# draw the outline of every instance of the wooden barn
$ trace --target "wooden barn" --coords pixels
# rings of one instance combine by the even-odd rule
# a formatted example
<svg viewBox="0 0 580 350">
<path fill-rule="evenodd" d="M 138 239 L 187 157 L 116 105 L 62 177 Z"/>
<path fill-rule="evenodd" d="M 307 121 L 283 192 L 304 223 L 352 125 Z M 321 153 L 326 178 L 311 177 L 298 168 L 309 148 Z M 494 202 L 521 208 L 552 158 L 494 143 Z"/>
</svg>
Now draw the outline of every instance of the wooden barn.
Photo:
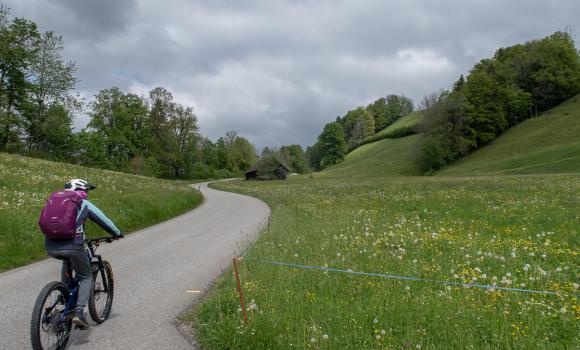
<svg viewBox="0 0 580 350">
<path fill-rule="evenodd" d="M 246 180 L 263 180 L 286 179 L 291 170 L 281 162 L 274 158 L 273 159 L 263 160 L 265 159 L 260 160 L 253 165 L 245 174 Z"/>
</svg>

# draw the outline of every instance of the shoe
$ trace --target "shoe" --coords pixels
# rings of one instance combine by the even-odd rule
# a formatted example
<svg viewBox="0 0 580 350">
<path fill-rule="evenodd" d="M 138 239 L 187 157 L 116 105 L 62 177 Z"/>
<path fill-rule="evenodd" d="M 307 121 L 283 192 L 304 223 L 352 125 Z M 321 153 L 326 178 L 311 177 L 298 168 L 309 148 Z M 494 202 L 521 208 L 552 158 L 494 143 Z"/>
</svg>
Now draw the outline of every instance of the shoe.
<svg viewBox="0 0 580 350">
<path fill-rule="evenodd" d="M 89 328 L 89 325 L 86 319 L 82 310 L 77 310 L 76 309 L 75 314 L 72 320 L 72 323 L 76 325 L 78 328 L 85 329 Z"/>
</svg>

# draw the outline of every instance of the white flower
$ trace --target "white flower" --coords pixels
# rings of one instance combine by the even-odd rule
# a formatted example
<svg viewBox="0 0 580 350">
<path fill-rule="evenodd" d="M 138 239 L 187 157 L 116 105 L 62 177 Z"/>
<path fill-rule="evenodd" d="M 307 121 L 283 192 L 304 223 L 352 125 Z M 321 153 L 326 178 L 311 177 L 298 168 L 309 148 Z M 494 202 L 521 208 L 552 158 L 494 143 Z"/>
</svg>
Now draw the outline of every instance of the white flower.
<svg viewBox="0 0 580 350">
<path fill-rule="evenodd" d="M 321 337 L 325 340 L 326 340 L 330 337 L 326 334 L 325 334 Z"/>
<path fill-rule="evenodd" d="M 564 314 L 566 313 L 566 307 L 562 307 L 560 310 L 561 313 Z"/>
<path fill-rule="evenodd" d="M 381 337 L 380 335 L 376 335 L 375 337 L 378 341 L 379 339 L 380 341 Z"/>
<path fill-rule="evenodd" d="M 378 321 L 375 317 L 375 319 L 373 319 L 373 323 L 376 324 L 378 323 Z"/>
<path fill-rule="evenodd" d="M 386 334 L 386 331 L 383 329 L 382 328 L 380 332 L 382 335 Z"/>
<path fill-rule="evenodd" d="M 411 287 L 407 286 L 404 288 L 408 291 L 411 289 L 409 288 Z"/>
<path fill-rule="evenodd" d="M 580 286 L 578 283 L 573 283 L 573 285 L 574 289 L 578 289 Z"/>
</svg>

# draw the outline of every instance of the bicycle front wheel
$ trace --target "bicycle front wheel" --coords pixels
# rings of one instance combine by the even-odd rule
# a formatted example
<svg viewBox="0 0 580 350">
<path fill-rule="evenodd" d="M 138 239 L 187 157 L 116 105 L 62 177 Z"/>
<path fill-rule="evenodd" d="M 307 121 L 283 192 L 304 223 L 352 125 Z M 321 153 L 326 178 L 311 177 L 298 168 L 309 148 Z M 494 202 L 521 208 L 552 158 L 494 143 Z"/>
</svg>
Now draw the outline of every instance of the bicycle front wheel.
<svg viewBox="0 0 580 350">
<path fill-rule="evenodd" d="M 35 303 L 32 314 L 31 323 L 31 341 L 33 350 L 41 350 L 52 349 L 57 350 L 64 349 L 68 342 L 72 327 L 71 315 L 66 314 L 65 306 L 69 296 L 69 290 L 63 283 L 54 281 L 48 284 L 42 289 Z"/>
<path fill-rule="evenodd" d="M 107 261 L 102 261 L 103 269 L 99 268 L 98 263 L 93 263 L 93 282 L 88 307 L 90 316 L 95 322 L 100 324 L 108 318 L 111 311 L 114 291 L 114 281 L 112 267 Z"/>
</svg>

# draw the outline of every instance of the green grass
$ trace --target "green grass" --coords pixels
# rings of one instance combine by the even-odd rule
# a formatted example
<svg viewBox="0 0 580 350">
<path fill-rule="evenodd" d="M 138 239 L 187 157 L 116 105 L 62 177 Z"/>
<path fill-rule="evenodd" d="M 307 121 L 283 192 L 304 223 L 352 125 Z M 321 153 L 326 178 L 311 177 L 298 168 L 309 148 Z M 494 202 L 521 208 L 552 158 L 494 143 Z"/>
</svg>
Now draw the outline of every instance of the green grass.
<svg viewBox="0 0 580 350">
<path fill-rule="evenodd" d="M 507 131 L 491 144 L 477 151 L 438 173 L 440 175 L 468 175 L 491 174 L 525 174 L 580 173 L 580 94 L 536 118 L 525 121 Z"/>
<path fill-rule="evenodd" d="M 286 181 L 220 183 L 215 186 L 263 198 L 273 208 L 271 223 L 241 263 L 241 276 L 249 310 L 250 325 L 243 325 L 232 272 L 228 271 L 217 281 L 215 288 L 196 311 L 195 320 L 199 342 L 208 349 L 454 349 L 510 348 L 576 349 L 580 341 L 578 293 L 580 213 L 577 209 L 580 175 L 552 176 L 501 176 L 462 178 L 420 177 L 312 179 L 298 176 Z M 494 291 L 413 281 L 402 281 L 262 264 L 252 259 L 257 259 L 458 282 L 473 282 L 560 292 L 561 296 Z"/>
<path fill-rule="evenodd" d="M 394 123 L 386 128 L 378 132 L 376 135 L 380 137 L 384 136 L 389 137 L 397 137 L 402 133 L 406 134 L 405 136 L 416 132 L 416 131 L 423 119 L 423 115 L 420 111 L 415 111 L 399 119 Z"/>
<path fill-rule="evenodd" d="M 385 139 L 364 145 L 351 152 L 346 156 L 344 161 L 312 176 L 323 178 L 336 177 L 365 177 L 399 175 L 419 175 L 420 171 L 416 162 L 417 143 L 419 139 L 420 135 L 412 135 L 406 137 L 394 139 Z"/>
<path fill-rule="evenodd" d="M 71 165 L 0 153 L 0 271 L 24 265 L 46 257 L 44 246 L 44 237 L 38 227 L 38 218 L 43 205 L 51 191 L 62 189 L 65 182 L 72 178 L 83 178 L 99 186 L 88 196 L 102 211 L 106 213 L 125 234 L 168 219 L 196 207 L 202 200 L 202 195 L 182 182 L 175 182 Z M 93 236 L 104 235 L 103 231 L 90 222 L 87 227 L 87 232 Z"/>
<path fill-rule="evenodd" d="M 409 114 L 401 118 L 391 125 L 384 129 L 373 135 L 368 137 L 359 144 L 355 146 L 351 151 L 355 149 L 364 145 L 382 140 L 386 138 L 399 138 L 411 135 L 418 134 L 420 125 L 423 120 L 423 116 L 421 112 L 417 111 Z"/>
</svg>

